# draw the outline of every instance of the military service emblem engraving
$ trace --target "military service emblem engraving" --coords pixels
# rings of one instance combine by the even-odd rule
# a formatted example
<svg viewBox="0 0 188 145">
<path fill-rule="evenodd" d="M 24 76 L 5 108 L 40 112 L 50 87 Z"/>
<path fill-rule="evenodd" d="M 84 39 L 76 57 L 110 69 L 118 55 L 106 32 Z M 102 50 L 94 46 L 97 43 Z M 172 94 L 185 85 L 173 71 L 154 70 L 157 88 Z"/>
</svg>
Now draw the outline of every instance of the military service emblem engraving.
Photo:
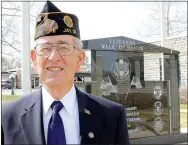
<svg viewBox="0 0 188 145">
<path fill-rule="evenodd" d="M 164 127 L 164 120 L 163 122 L 162 118 L 158 117 L 154 120 L 153 125 L 153 127 L 156 132 L 160 132 Z"/>
<path fill-rule="evenodd" d="M 162 115 L 164 110 L 164 108 L 162 102 L 158 101 L 156 101 L 153 106 L 153 110 L 154 114 L 158 116 L 158 115 Z"/>
<path fill-rule="evenodd" d="M 65 24 L 70 28 L 73 27 L 73 22 L 71 18 L 72 17 L 70 17 L 68 15 L 64 16 L 64 20 L 63 18 Z"/>
<path fill-rule="evenodd" d="M 161 99 L 162 95 L 162 89 L 160 85 L 156 85 L 155 87 L 154 85 L 153 92 L 153 97 L 158 100 Z"/>
<path fill-rule="evenodd" d="M 114 62 L 116 63 L 112 64 L 111 72 L 114 78 L 117 79 L 122 80 L 126 78 L 130 75 L 130 64 L 128 59 L 124 58 L 119 58 Z"/>
</svg>

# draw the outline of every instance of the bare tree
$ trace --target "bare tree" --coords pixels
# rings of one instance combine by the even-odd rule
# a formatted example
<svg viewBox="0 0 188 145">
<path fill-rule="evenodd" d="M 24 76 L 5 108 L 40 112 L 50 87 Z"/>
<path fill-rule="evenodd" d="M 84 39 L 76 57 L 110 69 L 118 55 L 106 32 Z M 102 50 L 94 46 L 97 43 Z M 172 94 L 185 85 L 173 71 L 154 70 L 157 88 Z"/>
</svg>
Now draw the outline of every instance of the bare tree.
<svg viewBox="0 0 188 145">
<path fill-rule="evenodd" d="M 2 65 L 3 63 L 2 68 L 3 71 L 6 70 L 10 69 L 19 68 L 21 67 L 21 64 L 20 57 L 15 56 L 11 55 L 3 55 L 2 60 Z"/>
<path fill-rule="evenodd" d="M 16 2 L 6 1 L 7 2 L 2 2 L 2 38 L 2 57 L 3 59 L 2 64 L 4 68 L 9 69 L 20 67 L 20 65 L 21 61 L 19 56 L 21 55 L 21 29 L 20 25 L 21 19 L 21 7 L 20 2 Z M 30 17 L 30 24 L 33 25 L 35 24 L 36 20 L 36 16 L 35 16 L 31 14 Z M 34 2 L 30 2 L 30 8 L 32 9 L 31 12 L 33 12 L 34 6 Z"/>
<path fill-rule="evenodd" d="M 165 22 L 166 26 L 165 29 L 165 33 L 166 37 L 171 36 L 175 36 L 183 33 L 187 31 L 187 13 L 186 2 L 165 2 Z M 160 24 L 161 18 L 160 20 L 161 7 L 160 2 L 154 2 L 156 3 L 152 3 L 152 7 L 150 6 L 149 5 L 149 9 L 151 13 L 147 22 L 145 21 L 143 25 L 138 32 L 140 36 L 147 38 L 153 36 L 160 36 Z"/>
<path fill-rule="evenodd" d="M 15 53 L 20 53 L 19 45 L 20 43 L 19 38 L 20 38 L 19 34 L 19 30 L 17 26 L 15 25 L 14 20 L 16 16 L 17 18 L 17 14 L 19 11 L 18 7 L 14 8 L 12 8 L 12 4 L 10 4 L 11 6 L 10 8 L 6 8 L 4 5 L 8 4 L 4 2 L 2 4 L 2 47 L 2 53 L 5 54 L 11 50 L 15 50 Z"/>
</svg>

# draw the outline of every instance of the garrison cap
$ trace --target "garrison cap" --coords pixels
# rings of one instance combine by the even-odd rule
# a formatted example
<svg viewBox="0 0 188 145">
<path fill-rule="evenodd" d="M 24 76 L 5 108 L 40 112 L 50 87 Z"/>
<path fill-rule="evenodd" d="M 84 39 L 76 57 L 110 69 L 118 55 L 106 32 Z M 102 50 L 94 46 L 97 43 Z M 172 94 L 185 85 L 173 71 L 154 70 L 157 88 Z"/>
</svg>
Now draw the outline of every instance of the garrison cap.
<svg viewBox="0 0 188 145">
<path fill-rule="evenodd" d="M 44 36 L 63 35 L 71 35 L 76 37 L 80 39 L 79 20 L 77 16 L 76 15 L 64 12 L 61 12 L 52 2 L 48 1 L 47 0 L 40 14 L 38 15 L 36 24 L 34 40 L 36 40 L 40 37 Z"/>
</svg>

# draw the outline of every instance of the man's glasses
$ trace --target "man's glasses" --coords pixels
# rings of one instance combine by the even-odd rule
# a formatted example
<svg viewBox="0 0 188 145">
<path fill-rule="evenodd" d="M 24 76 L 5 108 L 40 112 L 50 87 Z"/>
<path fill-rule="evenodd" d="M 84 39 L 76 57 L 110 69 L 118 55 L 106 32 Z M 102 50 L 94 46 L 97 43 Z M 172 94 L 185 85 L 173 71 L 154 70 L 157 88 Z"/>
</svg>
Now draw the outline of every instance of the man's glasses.
<svg viewBox="0 0 188 145">
<path fill-rule="evenodd" d="M 63 44 L 58 44 L 55 46 L 53 46 L 53 44 L 42 43 L 42 44 L 35 45 L 37 46 L 35 47 L 37 55 L 42 56 L 49 56 L 52 52 L 53 47 L 57 47 L 57 49 L 58 53 L 62 56 L 65 56 L 72 55 L 73 52 L 75 48 L 77 49 L 79 49 L 75 47 L 71 44 L 61 43 Z"/>
</svg>

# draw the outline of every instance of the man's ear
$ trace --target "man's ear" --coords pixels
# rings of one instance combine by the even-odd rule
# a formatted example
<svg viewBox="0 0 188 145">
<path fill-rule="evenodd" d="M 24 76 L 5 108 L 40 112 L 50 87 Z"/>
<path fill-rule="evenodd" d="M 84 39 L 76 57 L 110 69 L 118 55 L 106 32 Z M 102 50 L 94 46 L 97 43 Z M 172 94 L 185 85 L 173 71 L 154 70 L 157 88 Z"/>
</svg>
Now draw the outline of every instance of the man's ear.
<svg viewBox="0 0 188 145">
<path fill-rule="evenodd" d="M 34 49 L 33 48 L 30 52 L 30 56 L 33 64 L 36 69 L 37 66 L 36 57 L 36 53 Z"/>
<path fill-rule="evenodd" d="M 77 65 L 76 70 L 79 71 L 80 67 L 82 64 L 85 58 L 85 51 L 83 50 L 81 50 L 78 56 L 77 63 Z"/>
</svg>

